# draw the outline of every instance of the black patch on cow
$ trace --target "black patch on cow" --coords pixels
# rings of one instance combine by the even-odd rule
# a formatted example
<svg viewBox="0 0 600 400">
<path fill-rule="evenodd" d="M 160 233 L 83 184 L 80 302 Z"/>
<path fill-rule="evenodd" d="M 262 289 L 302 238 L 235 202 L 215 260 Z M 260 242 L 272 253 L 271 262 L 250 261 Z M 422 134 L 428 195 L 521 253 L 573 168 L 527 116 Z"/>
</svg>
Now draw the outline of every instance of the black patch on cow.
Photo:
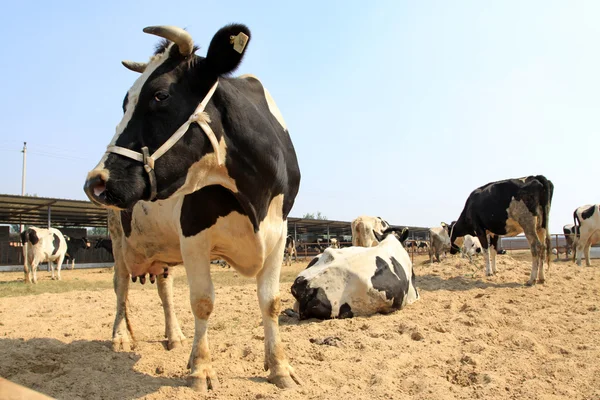
<svg viewBox="0 0 600 400">
<path fill-rule="evenodd" d="M 344 303 L 340 308 L 338 316 L 338 318 L 342 319 L 347 318 L 352 318 L 354 315 L 349 304 L 348 303 Z"/>
<path fill-rule="evenodd" d="M 595 211 L 596 207 L 597 206 L 593 205 L 588 208 L 582 211 L 581 215 L 584 220 L 592 217 Z"/>
<path fill-rule="evenodd" d="M 121 223 L 123 231 L 126 237 L 130 237 L 132 230 L 132 217 L 133 211 L 131 210 L 125 210 L 121 211 Z"/>
<path fill-rule="evenodd" d="M 58 235 L 57 234 L 53 234 L 53 250 L 52 255 L 56 255 L 57 251 L 58 252 L 60 244 L 60 239 Z"/>
<path fill-rule="evenodd" d="M 394 271 L 399 278 L 399 285 L 402 295 L 400 299 L 395 299 L 394 304 L 398 304 L 398 307 L 402 307 L 402 305 L 404 298 L 408 292 L 409 286 L 409 280 L 402 266 L 397 260 L 396 258 L 392 256 L 391 260 L 394 270 Z M 414 278 L 414 269 L 413 271 L 413 275 L 410 279 Z"/>
<path fill-rule="evenodd" d="M 37 232 L 33 229 L 28 229 L 27 232 L 27 236 L 29 240 L 29 241 L 32 245 L 36 245 L 39 241 L 39 237 L 37 236 Z"/>
<path fill-rule="evenodd" d="M 398 276 L 394 275 L 390 268 L 389 264 L 379 256 L 376 256 L 376 270 L 374 274 L 371 278 L 371 281 L 374 289 L 381 291 L 385 291 L 387 300 L 393 300 L 392 308 L 400 308 L 402 304 L 404 296 L 400 279 L 404 278 L 405 284 L 407 287 L 408 283 L 405 273 L 400 266 L 402 271 L 401 275 L 397 269 L 396 264 L 399 266 L 398 262 L 392 257 L 393 268 Z"/>
<path fill-rule="evenodd" d="M 127 93 L 124 98 L 123 102 L 122 107 L 124 113 L 126 112 L 126 108 L 128 103 L 128 93 Z"/>
<path fill-rule="evenodd" d="M 306 268 L 307 269 L 311 267 L 317 263 L 319 261 L 320 257 L 316 257 L 311 260 Z"/>
<path fill-rule="evenodd" d="M 322 288 L 311 288 L 308 286 L 308 282 L 304 277 L 300 276 L 294 282 L 291 289 L 293 295 L 299 303 L 299 311 L 300 319 L 314 318 L 323 319 L 330 319 L 331 317 L 332 309 L 331 304 L 325 292 Z"/>
<path fill-rule="evenodd" d="M 235 211 L 245 215 L 245 213 L 233 193 L 224 187 L 216 185 L 212 185 L 203 188 L 191 194 L 185 196 L 183 201 L 180 218 L 180 222 L 183 235 L 187 237 L 193 236 L 214 225 L 219 217 L 224 217 Z"/>
</svg>

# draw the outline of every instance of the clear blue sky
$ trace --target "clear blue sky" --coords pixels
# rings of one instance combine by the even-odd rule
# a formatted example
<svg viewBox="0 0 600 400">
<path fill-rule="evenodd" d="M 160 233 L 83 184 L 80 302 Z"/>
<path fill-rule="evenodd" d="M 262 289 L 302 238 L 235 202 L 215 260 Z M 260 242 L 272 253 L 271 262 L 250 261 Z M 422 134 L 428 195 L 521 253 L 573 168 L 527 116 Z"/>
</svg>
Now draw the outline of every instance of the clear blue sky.
<svg viewBox="0 0 600 400">
<path fill-rule="evenodd" d="M 275 98 L 288 124 L 299 158 L 303 181 L 291 216 L 319 210 L 330 219 L 349 220 L 361 214 L 379 215 L 396 224 L 430 226 L 457 218 L 471 189 L 493 180 L 543 173 L 556 184 L 550 229 L 558 233 L 578 205 L 600 202 L 597 155 L 600 148 L 600 2 L 594 1 L 404 1 L 314 1 L 292 2 L 206 1 L 107 1 L 8 2 L 0 16 L 0 34 L 4 42 L 1 62 L 2 92 L 0 99 L 0 193 L 21 193 L 21 142 L 28 141 L 27 193 L 40 196 L 85 199 L 82 187 L 87 172 L 98 162 L 120 119 L 122 99 L 137 76 L 120 65 L 122 58 L 146 62 L 158 39 L 141 31 L 147 25 L 168 24 L 186 27 L 201 47 L 199 54 L 204 55 L 213 33 L 227 22 L 247 23 L 254 35 L 239 73 L 252 73 L 260 77 Z"/>
</svg>

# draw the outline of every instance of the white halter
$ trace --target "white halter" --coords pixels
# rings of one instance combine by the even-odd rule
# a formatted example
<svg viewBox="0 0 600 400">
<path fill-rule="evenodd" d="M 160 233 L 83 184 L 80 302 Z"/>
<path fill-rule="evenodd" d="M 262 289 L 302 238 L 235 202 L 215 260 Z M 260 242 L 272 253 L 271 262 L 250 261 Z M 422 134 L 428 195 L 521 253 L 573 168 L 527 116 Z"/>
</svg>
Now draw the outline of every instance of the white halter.
<svg viewBox="0 0 600 400">
<path fill-rule="evenodd" d="M 176 144 L 187 131 L 192 123 L 197 123 L 205 133 L 211 143 L 216 156 L 218 165 L 223 164 L 220 155 L 218 142 L 214 133 L 208 123 L 208 117 L 204 110 L 214 93 L 218 85 L 218 79 L 186 122 L 174 132 L 172 136 L 164 143 L 151 155 L 149 155 L 149 149 L 145 146 L 141 148 L 141 153 L 119 146 L 108 146 L 106 152 L 118 154 L 143 163 L 144 169 L 148 174 L 151 187 L 151 193 L 149 201 L 154 200 L 157 194 L 156 176 L 154 170 L 155 161 L 163 155 Z"/>
</svg>

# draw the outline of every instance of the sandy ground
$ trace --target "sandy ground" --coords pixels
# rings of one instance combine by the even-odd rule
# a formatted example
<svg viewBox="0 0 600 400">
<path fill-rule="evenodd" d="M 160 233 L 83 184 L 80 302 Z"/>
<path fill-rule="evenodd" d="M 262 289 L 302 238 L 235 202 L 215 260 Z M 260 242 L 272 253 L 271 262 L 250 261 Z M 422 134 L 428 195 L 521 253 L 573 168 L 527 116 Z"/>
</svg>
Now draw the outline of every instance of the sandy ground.
<svg viewBox="0 0 600 400">
<path fill-rule="evenodd" d="M 431 266 L 422 256 L 415 262 L 421 300 L 394 314 L 342 320 L 299 322 L 284 315 L 280 317 L 282 335 L 292 364 L 305 383 L 301 388 L 284 392 L 267 383 L 262 369 L 263 335 L 254 284 L 231 270 L 215 268 L 216 304 L 208 334 L 215 366 L 221 385 L 206 398 L 259 399 L 399 399 L 408 398 L 431 399 L 560 399 L 600 399 L 600 261 L 594 260 L 592 268 L 579 268 L 569 262 L 553 263 L 545 285 L 523 287 L 531 268 L 526 253 L 498 256 L 498 276 L 484 278 L 481 257 L 476 266 L 456 257 Z M 92 270 L 63 271 L 63 282 L 49 281 L 48 273 L 41 272 L 41 281 L 33 296 L 21 287 L 22 273 L 0 273 L 0 297 L 0 316 L 0 376 L 60 399 L 201 398 L 185 386 L 186 366 L 193 335 L 193 323 L 183 269 L 178 269 L 175 292 L 178 316 L 188 340 L 184 346 L 168 352 L 163 344 L 163 312 L 155 286 L 134 284 L 130 296 L 132 320 L 138 343 L 135 351 L 116 353 L 111 350 L 111 336 L 115 307 L 110 271 Z M 307 264 L 303 262 L 285 268 L 282 277 L 283 306 L 290 309 L 294 302 L 289 290 L 294 277 Z"/>
</svg>

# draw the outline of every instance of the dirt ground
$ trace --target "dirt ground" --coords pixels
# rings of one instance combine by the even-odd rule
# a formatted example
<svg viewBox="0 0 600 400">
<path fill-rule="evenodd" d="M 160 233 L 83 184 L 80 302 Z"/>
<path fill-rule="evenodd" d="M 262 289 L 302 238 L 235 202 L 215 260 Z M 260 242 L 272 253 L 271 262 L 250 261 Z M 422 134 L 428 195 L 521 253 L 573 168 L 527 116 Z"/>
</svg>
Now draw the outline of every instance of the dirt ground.
<svg viewBox="0 0 600 400">
<path fill-rule="evenodd" d="M 481 257 L 473 265 L 456 256 L 430 266 L 423 256 L 417 258 L 415 267 L 421 300 L 396 313 L 362 318 L 323 321 L 311 320 L 299 322 L 284 315 L 280 316 L 281 332 L 291 363 L 305 383 L 300 388 L 284 392 L 267 383 L 263 364 L 263 335 L 254 282 L 241 277 L 232 269 L 213 268 L 217 301 L 210 322 L 209 341 L 221 388 L 208 394 L 206 398 L 235 399 L 401 399 L 408 398 L 431 399 L 600 399 L 600 260 L 593 260 L 593 267 L 577 267 L 569 262 L 553 262 L 545 285 L 524 287 L 531 269 L 527 252 L 498 256 L 498 276 L 485 278 Z M 111 288 L 112 273 L 108 270 L 64 270 L 62 282 L 50 281 L 48 272 L 40 272 L 41 282 L 34 288 L 22 284 L 23 273 L 0 273 L 0 376 L 60 399 L 181 399 L 202 398 L 185 386 L 186 366 L 193 336 L 193 319 L 189 306 L 185 271 L 176 269 L 176 310 L 188 343 L 169 352 L 163 343 L 164 323 L 162 307 L 154 285 L 134 283 L 130 296 L 132 321 L 138 344 L 133 352 L 113 353 L 111 338 L 116 299 Z M 291 283 L 306 261 L 284 268 L 282 276 L 283 308 L 292 308 Z"/>
</svg>

